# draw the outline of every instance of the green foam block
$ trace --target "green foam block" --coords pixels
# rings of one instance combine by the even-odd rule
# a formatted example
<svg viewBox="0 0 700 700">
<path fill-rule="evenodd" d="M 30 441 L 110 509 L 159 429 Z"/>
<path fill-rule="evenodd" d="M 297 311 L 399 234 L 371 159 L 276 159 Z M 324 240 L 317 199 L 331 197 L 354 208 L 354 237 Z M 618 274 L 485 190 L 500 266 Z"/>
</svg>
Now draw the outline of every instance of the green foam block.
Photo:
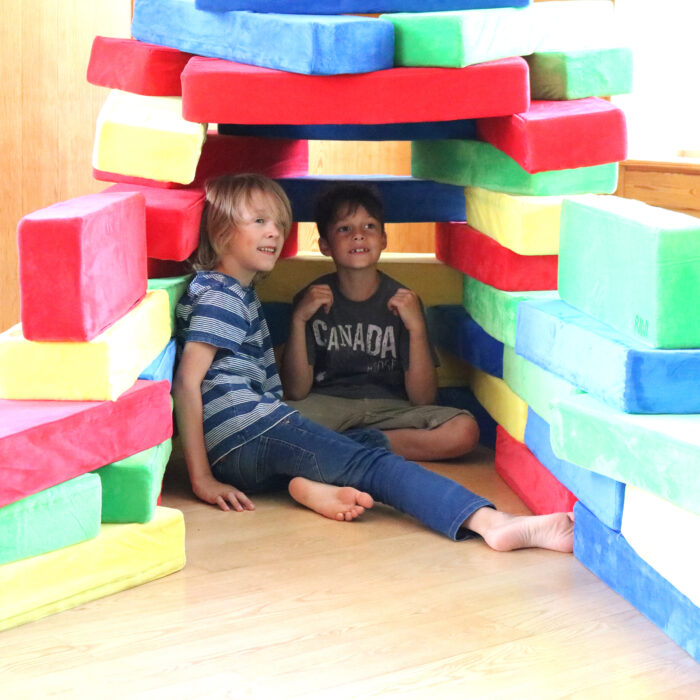
<svg viewBox="0 0 700 700">
<path fill-rule="evenodd" d="M 93 474 L 84 474 L 0 508 L 0 564 L 5 564 L 64 548 L 97 537 L 100 527 L 101 487 L 99 478 Z"/>
<path fill-rule="evenodd" d="M 551 438 L 554 453 L 558 457 L 621 482 L 628 483 L 652 493 L 694 513 L 700 513 L 700 415 L 654 415 L 626 414 L 604 404 L 587 394 L 579 394 L 554 402 L 552 411 Z"/>
<path fill-rule="evenodd" d="M 515 343 L 518 304 L 522 301 L 533 299 L 557 299 L 557 292 L 552 290 L 542 291 L 527 291 L 509 292 L 500 290 L 465 275 L 463 283 L 463 305 L 471 317 L 490 335 L 506 345 L 514 347 Z"/>
<path fill-rule="evenodd" d="M 605 49 L 534 53 L 525 57 L 530 69 L 530 78 L 531 98 L 539 100 L 567 100 L 584 98 L 594 96 L 606 96 L 630 93 L 632 89 L 633 67 L 633 56 L 630 48 L 607 48 Z"/>
<path fill-rule="evenodd" d="M 532 408 L 547 423 L 551 423 L 551 405 L 553 401 L 581 392 L 576 386 L 531 362 L 515 352 L 514 347 L 504 346 L 503 363 L 503 378 L 510 388 Z"/>
<path fill-rule="evenodd" d="M 559 293 L 564 301 L 618 330 L 655 348 L 700 348 L 700 306 L 697 302 L 700 295 L 700 220 L 691 216 L 651 206 L 639 201 L 614 197 L 587 196 L 563 202 L 560 235 L 559 272 Z"/>
<path fill-rule="evenodd" d="M 413 176 L 453 184 L 480 187 L 501 192 L 524 195 L 558 195 L 592 193 L 610 193 L 616 190 L 618 167 L 616 163 L 570 169 L 547 171 L 531 174 L 527 172 L 513 159 L 489 143 L 472 140 L 429 140 L 411 142 L 411 171 Z"/>
<path fill-rule="evenodd" d="M 190 274 L 180 276 L 165 278 L 154 278 L 148 280 L 148 290 L 163 289 L 169 294 L 169 299 L 171 322 L 171 331 L 174 336 L 175 329 L 175 308 L 180 298 L 185 292 L 193 276 Z"/>
<path fill-rule="evenodd" d="M 168 439 L 159 445 L 103 467 L 95 471 L 102 483 L 102 523 L 148 523 L 154 515 L 165 469 L 172 450 L 172 440 Z"/>
</svg>

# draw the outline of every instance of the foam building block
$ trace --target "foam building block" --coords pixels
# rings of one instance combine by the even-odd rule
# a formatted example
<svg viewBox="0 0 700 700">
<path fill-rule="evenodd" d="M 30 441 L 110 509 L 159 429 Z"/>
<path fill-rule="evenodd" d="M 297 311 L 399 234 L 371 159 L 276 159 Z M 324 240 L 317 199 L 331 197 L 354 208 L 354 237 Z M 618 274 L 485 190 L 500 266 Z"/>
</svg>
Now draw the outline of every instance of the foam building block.
<svg viewBox="0 0 700 700">
<path fill-rule="evenodd" d="M 105 193 L 140 193 L 145 200 L 146 236 L 147 257 L 181 261 L 189 257 L 198 248 L 201 218 L 205 197 L 203 190 L 197 189 L 170 189 L 124 184 L 117 184 L 105 189 Z"/>
<path fill-rule="evenodd" d="M 154 519 L 145 524 L 121 524 L 103 525 L 97 538 L 67 548 L 0 567 L 0 588 L 4 591 L 0 603 L 0 630 L 17 626 L 147 582 L 178 571 L 185 565 L 185 531 L 183 514 L 178 510 L 158 507 Z"/>
<path fill-rule="evenodd" d="M 445 387 L 464 387 L 469 386 L 469 367 L 462 359 L 441 347 L 436 347 L 436 352 L 439 364 L 436 370 L 438 388 Z"/>
<path fill-rule="evenodd" d="M 692 601 L 696 606 L 700 606 L 700 563 L 697 557 L 689 556 L 700 534 L 700 516 L 678 507 L 652 494 L 630 485 L 627 490 L 622 522 L 621 533 L 639 556 L 680 592 Z"/>
<path fill-rule="evenodd" d="M 195 0 L 196 8 L 221 12 L 239 10 L 259 12 L 278 12 L 288 14 L 322 14 L 401 12 L 441 11 L 486 8 L 527 6 L 531 0 Z"/>
<path fill-rule="evenodd" d="M 407 176 L 310 176 L 301 178 L 286 178 L 277 180 L 289 197 L 295 221 L 314 221 L 313 205 L 321 192 L 330 185 L 341 183 L 357 184 L 370 186 L 378 192 L 384 205 L 385 222 L 426 222 L 459 220 L 464 217 L 465 208 L 464 189 L 453 185 L 446 185 L 427 180 L 420 180 Z"/>
<path fill-rule="evenodd" d="M 490 336 L 468 315 L 463 307 L 456 305 L 441 305 L 429 307 L 426 311 L 426 316 L 431 339 L 435 344 L 472 365 L 493 376 L 502 377 L 504 348 L 503 344 Z"/>
<path fill-rule="evenodd" d="M 146 222 L 143 196 L 131 193 L 87 195 L 55 204 L 25 216 L 18 224 L 18 240 L 21 317 L 25 337 L 31 340 L 90 340 L 121 317 L 142 299 L 146 290 Z"/>
<path fill-rule="evenodd" d="M 510 389 L 502 379 L 490 375 L 476 368 L 469 366 L 469 386 L 476 397 L 481 404 L 500 426 L 504 428 L 512 437 L 520 442 L 524 441 L 525 430 L 527 419 L 527 404 Z"/>
<path fill-rule="evenodd" d="M 196 54 L 303 74 L 330 75 L 367 72 L 390 68 L 393 63 L 393 30 L 390 23 L 374 18 L 343 16 L 301 16 L 290 14 L 243 12 L 214 13 L 197 10 L 192 0 L 136 0 L 134 4 L 131 32 L 134 37 L 142 41 L 165 45 Z"/>
<path fill-rule="evenodd" d="M 517 309 L 521 301 L 532 299 L 550 299 L 557 298 L 557 292 L 548 290 L 511 292 L 497 289 L 465 275 L 463 279 L 463 305 L 469 314 L 488 334 L 506 345 L 515 347 L 516 337 Z"/>
<path fill-rule="evenodd" d="M 161 260 L 153 258 L 148 258 L 147 263 L 147 267 L 149 279 L 154 278 L 167 278 L 188 275 L 191 271 L 191 265 L 186 261 L 175 261 Z"/>
<path fill-rule="evenodd" d="M 91 84 L 148 96 L 181 96 L 180 75 L 191 55 L 172 48 L 150 44 L 130 39 L 96 36 L 93 41 L 87 72 L 87 80 Z"/>
<path fill-rule="evenodd" d="M 73 400 L 84 401 L 115 400 L 132 385 L 142 371 L 159 355 L 171 337 L 168 295 L 159 289 L 148 293 L 142 302 L 104 332 L 88 342 L 35 342 L 26 340 L 22 335 L 21 323 L 0 334 L 0 398 L 7 399 L 59 400 L 64 401 Z"/>
<path fill-rule="evenodd" d="M 0 507 L 163 442 L 172 435 L 172 411 L 168 383 L 139 380 L 115 402 L 49 401 L 18 401 L 0 400 Z"/>
<path fill-rule="evenodd" d="M 700 221 L 695 217 L 651 206 L 639 201 L 617 197 L 598 197 L 588 196 L 565 201 L 562 207 L 559 280 L 561 299 L 626 334 L 656 348 L 700 348 L 700 305 L 688 302 L 700 293 Z"/>
<path fill-rule="evenodd" d="M 85 474 L 68 481 L 27 497 L 0 509 L 0 565 L 35 556 L 81 542 L 97 536 L 100 526 L 101 490 L 99 478 L 91 474 Z"/>
<path fill-rule="evenodd" d="M 102 523 L 122 523 L 135 522 L 144 523 L 150 521 L 154 516 L 164 474 L 172 449 L 171 439 L 168 439 L 159 445 L 103 467 L 94 472 L 102 483 L 101 518 Z"/>
<path fill-rule="evenodd" d="M 534 514 L 545 514 L 557 512 L 571 512 L 577 498 L 551 474 L 545 466 L 541 464 L 525 445 L 511 437 L 502 427 L 498 425 L 495 452 L 495 470 Z"/>
<path fill-rule="evenodd" d="M 446 406 L 451 406 L 469 411 L 474 417 L 477 422 L 479 429 L 479 443 L 495 450 L 497 424 L 493 419 L 478 401 L 469 388 L 465 387 L 440 387 L 438 390 L 438 404 Z"/>
<path fill-rule="evenodd" d="M 438 259 L 485 284 L 507 291 L 523 291 L 557 289 L 557 255 L 520 255 L 501 245 L 492 238 L 478 231 L 468 224 L 456 222 L 441 222 L 436 225 L 435 255 Z"/>
<path fill-rule="evenodd" d="M 575 507 L 574 554 L 579 561 L 640 611 L 694 658 L 700 662 L 700 609 L 636 554 L 622 535 L 607 528 L 579 502 Z"/>
<path fill-rule="evenodd" d="M 149 97 L 116 90 L 111 90 L 97 118 L 92 164 L 95 169 L 148 179 L 188 184 L 194 179 L 206 131 L 206 125 L 184 120 L 181 115 L 182 110 L 181 97 Z"/>
<path fill-rule="evenodd" d="M 193 121 L 246 124 L 386 124 L 459 120 L 514 113 L 526 110 L 529 104 L 528 64 L 521 58 L 506 59 L 458 70 L 422 68 L 395 68 L 358 75 L 328 76 L 305 76 L 213 59 L 194 57 L 182 73 L 183 97 L 183 117 Z M 240 100 L 241 94 L 255 94 L 255 100 Z M 366 96 L 372 94 L 372 109 L 367 109 Z"/>
<path fill-rule="evenodd" d="M 138 378 L 146 380 L 157 381 L 165 380 L 172 385 L 176 356 L 176 343 L 174 339 L 171 339 L 163 350 L 153 361 L 153 362 L 140 373 Z"/>
<path fill-rule="evenodd" d="M 503 246 L 521 255 L 557 255 L 559 248 L 559 232 L 562 196 L 518 196 L 476 187 L 466 187 L 465 191 L 466 207 L 466 218 L 472 227 L 493 239 Z"/>
<path fill-rule="evenodd" d="M 611 478 L 646 490 L 696 514 L 700 514 L 700 483 L 697 478 L 700 467 L 700 415 L 640 415 L 623 413 L 609 407 L 587 394 L 581 394 L 553 402 L 551 437 L 553 450 L 558 457 Z"/>
<path fill-rule="evenodd" d="M 511 157 L 529 173 L 584 167 L 625 160 L 627 153 L 627 132 L 624 112 L 607 101 L 596 97 L 566 101 L 533 101 L 526 112 L 503 117 L 494 117 L 478 120 L 477 131 L 479 139 L 490 143 Z"/>
<path fill-rule="evenodd" d="M 700 398 L 697 389 L 700 372 L 700 350 L 659 350 L 653 349 L 559 300 L 525 302 L 518 307 L 518 314 L 515 350 L 522 356 L 618 409 L 630 413 L 700 413 Z"/>
<path fill-rule="evenodd" d="M 571 100 L 595 96 L 609 96 L 629 93 L 632 89 L 633 71 L 633 55 L 631 49 L 621 47 L 586 50 L 546 52 L 537 52 L 525 57 L 530 69 L 531 96 L 533 100 Z"/>
<path fill-rule="evenodd" d="M 170 277 L 156 278 L 152 278 L 148 280 L 148 287 L 149 291 L 158 290 L 163 290 L 167 292 L 169 306 L 171 335 L 174 335 L 176 326 L 175 319 L 175 312 L 178 301 L 185 292 L 189 284 L 193 277 L 192 273 Z"/>
<path fill-rule="evenodd" d="M 530 407 L 525 430 L 525 443 L 534 456 L 604 524 L 613 530 L 620 531 L 622 519 L 626 488 L 626 484 L 557 458 L 552 449 L 549 424 Z"/>
<path fill-rule="evenodd" d="M 486 142 L 467 140 L 437 140 L 433 141 L 413 141 L 411 149 L 411 172 L 414 177 L 432 179 L 441 182 L 477 187 L 520 195 L 557 195 L 591 193 L 610 193 L 615 191 L 617 184 L 617 164 L 613 163 L 584 167 L 534 173 L 529 173 L 505 153 Z"/>
</svg>

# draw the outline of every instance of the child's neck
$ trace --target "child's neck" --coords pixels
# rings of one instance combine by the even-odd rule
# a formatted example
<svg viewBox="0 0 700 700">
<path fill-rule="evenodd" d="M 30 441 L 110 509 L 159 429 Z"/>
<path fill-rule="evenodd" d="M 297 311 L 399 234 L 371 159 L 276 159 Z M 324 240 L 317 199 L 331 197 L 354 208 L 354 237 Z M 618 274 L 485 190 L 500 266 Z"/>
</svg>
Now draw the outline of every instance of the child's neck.
<svg viewBox="0 0 700 700">
<path fill-rule="evenodd" d="M 340 268 L 336 270 L 339 288 L 344 297 L 352 301 L 360 302 L 369 299 L 378 289 L 380 282 L 380 272 L 374 267 L 357 269 Z"/>
</svg>

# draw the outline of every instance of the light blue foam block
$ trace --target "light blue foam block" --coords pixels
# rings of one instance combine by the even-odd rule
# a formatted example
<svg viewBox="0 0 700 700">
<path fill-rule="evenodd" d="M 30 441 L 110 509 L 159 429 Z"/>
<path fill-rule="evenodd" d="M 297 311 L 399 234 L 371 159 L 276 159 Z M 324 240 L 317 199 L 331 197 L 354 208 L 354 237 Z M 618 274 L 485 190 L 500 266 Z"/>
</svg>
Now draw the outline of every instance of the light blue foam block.
<svg viewBox="0 0 700 700">
<path fill-rule="evenodd" d="M 700 609 L 696 606 L 642 559 L 636 553 L 621 534 L 608 528 L 580 503 L 575 505 L 574 554 L 578 560 L 661 629 L 693 658 L 700 662 Z"/>
<path fill-rule="evenodd" d="M 574 308 L 562 300 L 525 301 L 518 306 L 516 338 L 516 352 L 534 363 L 567 380 L 610 405 L 628 413 L 700 413 L 700 392 L 697 387 L 700 376 L 700 350 L 668 350 L 654 349 Z"/>
<path fill-rule="evenodd" d="M 625 484 L 575 465 L 557 457 L 552 450 L 549 424 L 534 411 L 529 408 L 525 434 L 525 444 L 540 462 L 565 486 L 602 522 L 608 527 L 619 532 L 620 531 L 625 490 Z"/>
<path fill-rule="evenodd" d="M 196 9 L 193 0 L 135 0 L 131 30 L 133 37 L 142 41 L 174 48 L 203 56 L 212 57 L 303 74 L 326 75 L 369 72 L 393 67 L 393 28 L 390 22 L 366 17 L 266 14 L 247 12 L 212 12 Z"/>
<path fill-rule="evenodd" d="M 293 14 L 320 14 L 403 12 L 421 12 L 478 9 L 508 7 L 523 7 L 529 5 L 532 0 L 194 0 L 197 8 L 222 12 L 234 10 L 247 10 L 255 12 L 275 12 Z"/>
<path fill-rule="evenodd" d="M 138 379 L 143 379 L 155 381 L 166 380 L 172 385 L 176 353 L 176 343 L 174 339 L 171 339 L 164 349 L 143 372 L 139 375 Z"/>
</svg>

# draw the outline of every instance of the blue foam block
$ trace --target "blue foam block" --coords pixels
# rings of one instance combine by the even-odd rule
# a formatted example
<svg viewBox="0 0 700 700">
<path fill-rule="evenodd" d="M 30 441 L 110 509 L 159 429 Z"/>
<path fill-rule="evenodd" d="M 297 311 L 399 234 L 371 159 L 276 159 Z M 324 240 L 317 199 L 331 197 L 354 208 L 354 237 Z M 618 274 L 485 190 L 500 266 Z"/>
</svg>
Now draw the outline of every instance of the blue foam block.
<svg viewBox="0 0 700 700">
<path fill-rule="evenodd" d="M 519 304 L 516 335 L 516 352 L 536 364 L 560 376 L 612 406 L 626 413 L 700 413 L 700 393 L 697 389 L 700 375 L 700 350 L 670 350 L 652 349 L 559 300 L 527 301 Z"/>
<path fill-rule="evenodd" d="M 459 305 L 438 305 L 428 308 L 426 314 L 431 338 L 435 344 L 481 370 L 496 377 L 503 378 L 503 344 L 491 336 Z"/>
<path fill-rule="evenodd" d="M 271 340 L 273 347 L 275 347 L 285 343 L 288 337 L 291 319 L 291 304 L 284 302 L 264 302 L 262 305 L 265 318 L 270 331 Z"/>
<path fill-rule="evenodd" d="M 575 465 L 555 456 L 551 445 L 549 424 L 531 409 L 529 409 L 525 433 L 525 444 L 540 462 L 610 529 L 620 532 L 625 490 L 625 484 Z"/>
<path fill-rule="evenodd" d="M 521 7 L 529 5 L 532 0 L 194 0 L 197 8 L 222 12 L 236 10 L 247 10 L 257 12 L 275 12 L 293 14 L 320 14 L 406 12 L 421 12 L 478 9 L 484 8 Z"/>
<path fill-rule="evenodd" d="M 210 12 L 196 9 L 192 0 L 135 0 L 131 31 L 134 38 L 154 44 L 167 46 L 191 53 L 303 74 L 328 75 L 369 72 L 393 67 L 393 27 L 390 22 L 374 18 L 343 16 L 305 16 L 243 12 Z"/>
<path fill-rule="evenodd" d="M 174 339 L 171 339 L 164 349 L 143 372 L 139 375 L 138 379 L 150 380 L 155 381 L 166 380 L 172 385 L 176 353 L 176 343 Z"/>
<path fill-rule="evenodd" d="M 696 660 L 700 662 L 700 609 L 637 555 L 622 535 L 606 527 L 579 502 L 575 505 L 574 554 L 578 560 L 661 629 Z"/>
<path fill-rule="evenodd" d="M 405 176 L 310 176 L 298 178 L 286 178 L 278 180 L 290 199 L 295 221 L 313 221 L 313 207 L 319 193 L 329 185 L 339 183 L 348 183 L 369 185 L 378 191 L 383 202 L 385 221 L 391 223 L 410 222 L 426 222 L 464 220 L 466 213 L 464 188 Z"/>
<path fill-rule="evenodd" d="M 302 140 L 405 141 L 439 139 L 476 139 L 476 120 L 466 119 L 440 122 L 429 122 L 386 124 L 329 124 L 307 125 L 265 125 L 219 124 L 218 129 L 221 134 Z"/>
<path fill-rule="evenodd" d="M 438 405 L 449 406 L 469 411 L 474 417 L 479 427 L 480 433 L 479 443 L 494 450 L 496 442 L 497 423 L 480 404 L 469 388 L 465 387 L 444 387 L 438 389 Z"/>
</svg>

